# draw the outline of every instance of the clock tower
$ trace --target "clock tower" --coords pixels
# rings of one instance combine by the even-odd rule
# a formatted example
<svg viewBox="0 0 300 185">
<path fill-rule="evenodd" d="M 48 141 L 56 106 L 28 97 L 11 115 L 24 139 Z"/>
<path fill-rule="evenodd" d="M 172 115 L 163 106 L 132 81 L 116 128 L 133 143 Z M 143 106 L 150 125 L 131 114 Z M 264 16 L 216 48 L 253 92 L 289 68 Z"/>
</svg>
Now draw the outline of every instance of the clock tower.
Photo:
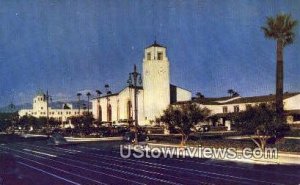
<svg viewBox="0 0 300 185">
<path fill-rule="evenodd" d="M 155 121 L 155 118 L 160 116 L 163 112 L 170 104 L 170 79 L 169 62 L 166 53 L 166 48 L 156 43 L 156 40 L 154 43 L 146 48 L 143 61 L 143 78 L 144 100 L 144 109 L 145 121 L 148 122 Z"/>
</svg>

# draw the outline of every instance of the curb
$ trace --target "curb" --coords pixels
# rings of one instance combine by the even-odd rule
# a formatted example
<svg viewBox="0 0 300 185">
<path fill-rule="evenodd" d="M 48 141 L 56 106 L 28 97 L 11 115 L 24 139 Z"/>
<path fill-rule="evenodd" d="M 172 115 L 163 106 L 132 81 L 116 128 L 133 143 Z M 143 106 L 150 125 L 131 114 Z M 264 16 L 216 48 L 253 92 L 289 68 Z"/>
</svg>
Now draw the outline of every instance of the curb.
<svg viewBox="0 0 300 185">
<path fill-rule="evenodd" d="M 226 157 L 226 156 L 221 158 L 216 156 L 213 156 L 209 159 L 220 160 L 229 161 L 233 161 L 245 163 L 260 164 L 268 165 L 269 164 L 273 165 L 286 164 L 300 165 L 300 155 L 293 154 L 287 153 L 279 153 L 277 157 L 278 158 L 270 159 L 256 159 L 252 157 L 253 158 L 246 158 L 241 155 L 242 151 L 241 150 L 237 150 L 236 152 L 237 156 L 236 158 L 230 158 Z M 141 145 L 140 144 L 138 148 L 134 147 L 130 147 L 133 145 L 128 145 L 123 148 L 125 148 L 130 149 L 136 151 L 145 151 L 149 152 L 153 146 L 155 147 L 159 147 L 164 148 L 162 147 L 175 148 L 181 148 L 186 150 L 189 146 L 182 147 L 182 146 L 166 144 L 157 144 L 149 143 L 146 145 Z M 183 158 L 187 157 L 196 158 L 208 158 L 203 156 L 203 154 L 200 155 L 196 153 L 192 154 L 188 152 L 184 154 L 180 153 L 176 154 L 173 155 L 177 157 L 180 156 Z M 161 154 L 165 154 L 170 157 L 170 155 L 167 155 L 166 152 L 162 151 L 157 151 L 155 152 L 159 152 Z M 192 148 L 196 148 L 194 147 L 189 147 Z M 229 154 L 228 151 L 227 154 Z"/>
</svg>

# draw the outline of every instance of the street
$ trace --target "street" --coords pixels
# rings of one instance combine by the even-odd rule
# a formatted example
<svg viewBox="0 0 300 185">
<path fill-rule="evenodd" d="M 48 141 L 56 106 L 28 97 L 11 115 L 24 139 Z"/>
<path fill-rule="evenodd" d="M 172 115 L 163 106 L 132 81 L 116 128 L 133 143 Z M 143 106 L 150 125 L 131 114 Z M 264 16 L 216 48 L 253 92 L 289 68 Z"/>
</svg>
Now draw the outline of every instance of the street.
<svg viewBox="0 0 300 185">
<path fill-rule="evenodd" d="M 292 165 L 288 166 L 280 165 L 257 165 L 204 159 L 178 158 L 180 159 L 170 158 L 146 159 L 148 158 L 136 159 L 132 158 L 124 159 L 120 157 L 119 145 L 122 144 L 118 141 L 105 141 L 89 143 L 85 143 L 63 146 L 47 146 L 45 141 L 37 141 L 33 142 L 23 142 L 0 145 L 0 151 L 12 153 L 16 158 L 20 174 L 27 179 L 36 184 L 85 184 L 89 185 L 94 184 L 300 184 L 300 166 Z"/>
</svg>

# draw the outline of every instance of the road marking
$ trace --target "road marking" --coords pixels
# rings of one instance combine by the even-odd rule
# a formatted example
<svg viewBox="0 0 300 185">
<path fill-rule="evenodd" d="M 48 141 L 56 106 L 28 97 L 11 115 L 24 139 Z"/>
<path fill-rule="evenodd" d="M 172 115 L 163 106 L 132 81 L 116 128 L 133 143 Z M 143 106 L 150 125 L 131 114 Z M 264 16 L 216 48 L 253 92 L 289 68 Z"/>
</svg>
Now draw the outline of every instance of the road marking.
<svg viewBox="0 0 300 185">
<path fill-rule="evenodd" d="M 65 173 L 70 174 L 74 176 L 76 176 L 87 180 L 92 181 L 98 184 L 101 184 L 106 185 L 106 183 L 103 183 L 99 181 L 86 177 L 76 174 L 63 170 L 62 169 L 51 166 L 48 165 L 43 163 L 39 162 L 26 158 L 22 157 L 18 155 L 15 157 L 19 158 L 29 161 L 30 161 L 37 164 L 51 168 L 56 170 L 61 171 Z M 9 148 L 7 148 L 7 149 L 17 152 L 25 154 L 34 156 L 39 158 L 48 159 L 44 157 L 43 157 L 28 153 L 24 152 Z"/>
<path fill-rule="evenodd" d="M 138 184 L 144 185 L 144 183 L 142 183 L 135 181 L 120 177 L 110 174 L 109 174 L 102 172 L 89 169 L 75 165 L 70 164 L 55 160 L 32 154 L 20 151 L 15 149 L 10 149 L 10 148 L 8 149 L 17 152 L 22 153 L 26 155 L 30 155 L 35 157 L 44 159 L 52 161 L 63 164 L 65 165 L 74 167 L 79 168 L 96 173 L 101 174 L 102 174 L 116 178 Z M 89 177 L 84 177 L 80 175 L 78 175 L 68 172 L 68 173 L 73 175 L 82 177 L 82 178 L 96 182 L 101 184 L 105 184 L 104 183 L 97 181 L 93 179 L 87 178 Z M 42 163 L 33 161 L 33 160 L 22 157 L 19 157 L 25 160 L 28 160 L 45 166 L 56 169 L 56 168 Z M 105 169 L 109 169 L 111 168 L 107 168 Z M 59 169 L 62 171 L 65 171 L 63 170 Z M 66 158 L 65 160 L 67 160 Z M 90 165 L 89 163 L 88 165 Z"/>
<path fill-rule="evenodd" d="M 196 175 L 204 176 L 209 177 L 215 179 L 222 179 L 222 180 L 238 182 L 242 183 L 246 183 L 245 180 L 251 181 L 254 182 L 267 183 L 271 183 L 271 182 L 261 180 L 257 180 L 249 178 L 234 176 L 225 174 L 221 174 L 213 172 L 208 172 L 200 170 L 184 168 L 173 166 L 156 163 L 155 163 L 144 161 L 128 159 L 124 160 L 123 158 L 110 156 L 111 155 L 92 154 L 84 151 L 80 151 L 82 152 L 91 155 L 96 156 L 100 156 L 102 160 L 103 158 L 104 157 L 117 159 L 119 159 L 114 161 L 123 162 L 129 162 L 125 160 L 133 161 L 132 162 L 132 163 L 141 165 L 148 166 L 155 168 L 160 168 L 168 170 L 170 170 L 169 168 L 178 169 L 176 170 L 171 170 L 173 171 L 178 171 L 179 168 L 179 170 L 188 171 L 189 173 L 196 174 L 191 172 L 197 172 Z M 97 149 L 103 151 L 100 149 L 91 147 L 91 148 L 84 147 L 80 146 L 76 146 L 78 147 L 90 149 Z M 31 145 L 34 147 L 44 148 L 46 147 L 42 147 Z M 222 177 L 233 178 L 231 179 L 222 178 Z M 237 179 L 241 180 L 243 181 L 234 180 L 233 179 Z M 278 183 L 272 183 L 274 184 L 280 184 Z M 209 175 L 202 175 L 205 174 L 209 174 Z M 216 176 L 222 176 L 220 177 L 215 177 Z M 57 152 L 60 152 L 56 150 L 54 150 Z M 215 175 L 212 177 L 213 176 L 208 176 L 211 175 Z M 58 148 L 56 149 L 60 149 L 62 148 Z M 111 160 L 113 159 L 108 159 Z"/>
<path fill-rule="evenodd" d="M 270 184 L 270 183 L 274 184 L 278 184 L 279 185 L 281 183 L 274 183 L 266 181 L 252 179 L 244 177 L 240 177 L 229 175 L 216 173 L 214 172 L 208 172 L 200 170 L 184 168 L 180 167 L 173 166 L 156 163 L 153 163 L 145 161 L 140 161 L 129 159 L 125 159 L 130 161 L 144 163 L 157 166 L 163 166 L 169 168 L 173 168 L 186 171 L 191 171 L 203 173 L 208 174 L 220 176 L 233 178 L 235 179 L 246 180 L 254 182 L 266 183 Z M 108 155 L 95 154 L 89 154 L 92 155 L 98 156 L 96 155 L 102 156 L 106 156 Z M 110 156 L 107 157 L 122 159 L 122 158 Z M 226 180 L 228 179 L 225 179 L 221 178 L 221 179 Z M 82 152 L 85 153 L 87 152 Z"/>
<path fill-rule="evenodd" d="M 121 168 L 126 168 L 128 169 L 141 171 L 147 173 L 156 174 L 162 176 L 174 178 L 185 180 L 187 179 L 185 179 L 180 177 L 164 174 L 152 171 L 143 170 L 143 169 L 132 168 L 127 166 L 115 164 L 110 163 L 106 162 L 102 162 L 97 160 L 98 161 L 94 160 L 88 159 L 86 160 L 93 162 L 97 162 L 103 164 L 117 166 Z M 58 155 L 69 156 L 74 156 L 70 154 L 63 154 L 57 150 L 52 149 L 48 148 L 44 148 L 43 150 L 47 150 L 48 153 L 50 149 L 53 153 L 57 153 Z M 188 179 L 190 180 L 188 181 L 193 181 L 198 183 L 199 184 L 209 184 L 207 183 L 199 182 L 199 180 Z M 101 168 L 105 168 L 105 167 L 88 163 L 84 163 L 87 165 L 90 165 Z M 59 158 L 67 160 L 69 160 L 79 163 L 81 162 L 70 159 L 66 159 L 62 157 L 56 157 Z M 32 147 L 39 148 L 41 149 L 41 147 L 32 145 Z M 110 168 L 106 168 L 110 170 L 112 169 Z M 61 148 L 57 148 L 55 149 L 59 149 Z M 74 154 L 71 152 L 70 152 L 70 153 Z M 69 153 L 68 151 L 67 153 Z"/>
<path fill-rule="evenodd" d="M 115 158 L 119 160 L 114 160 L 112 161 L 123 162 L 134 164 L 140 163 L 138 164 L 141 165 L 146 166 L 154 168 L 163 169 L 169 171 L 174 171 L 178 172 L 178 170 L 171 169 L 164 167 L 159 167 L 157 166 L 161 164 L 155 163 L 150 163 L 150 165 L 142 164 L 141 163 L 145 162 L 143 161 L 139 161 L 127 159 L 126 160 L 134 161 L 133 162 L 129 162 L 119 157 L 115 157 L 111 156 L 96 154 L 91 154 L 86 152 L 82 152 L 85 153 L 96 156 L 101 156 L 101 158 L 102 160 L 104 156 L 105 157 L 110 158 Z M 189 172 L 189 173 L 200 176 L 205 177 L 211 178 L 214 179 L 219 179 L 232 182 L 237 182 L 245 184 L 252 184 L 251 182 L 247 183 L 243 181 L 230 179 L 226 179 L 221 177 L 212 176 L 208 175 L 205 175 L 201 173 L 199 175 L 199 171 L 198 173 Z M 221 174 L 217 174 L 220 176 L 228 176 L 230 175 Z M 214 172 L 202 172 L 208 174 Z M 177 167 L 169 166 L 170 167 L 176 168 Z M 44 147 L 40 147 L 40 145 L 39 148 L 46 148 Z M 33 145 L 31 146 L 38 147 Z M 146 162 L 144 163 L 148 163 L 150 162 Z M 58 152 L 60 151 L 55 151 Z M 100 157 L 96 157 L 99 158 L 100 158 Z M 113 159 L 108 159 L 111 160 Z M 57 149 L 59 149 L 58 147 Z M 164 166 L 166 166 L 165 164 Z M 185 171 L 187 171 L 186 169 Z"/>
<path fill-rule="evenodd" d="M 72 184 L 78 185 L 82 185 L 81 184 L 70 180 L 54 174 L 43 170 L 32 166 L 24 163 L 22 162 L 16 162 L 18 163 L 25 166 L 30 168 L 41 172 L 49 175 L 59 179 L 63 180 Z"/>
<path fill-rule="evenodd" d="M 90 164 L 85 162 L 82 162 L 70 159 L 59 157 L 56 158 L 63 158 L 61 159 L 66 160 L 76 162 L 81 164 L 90 165 L 100 168 L 109 170 L 114 171 L 125 174 L 127 174 L 140 177 L 151 180 L 156 181 L 157 181 L 169 184 L 178 185 L 182 185 L 179 183 L 177 183 L 170 181 L 157 178 L 150 177 L 142 175 L 141 175 L 134 173 L 125 171 L 102 166 Z M 48 158 L 47 159 L 49 160 L 66 165 L 82 169 L 90 171 L 96 173 L 100 173 L 102 174 L 104 172 L 101 172 L 76 165 L 74 165 L 66 163 L 56 160 Z M 123 180 L 130 181 L 136 183 L 141 184 L 143 184 L 136 181 L 129 180 L 124 178 L 121 179 Z M 45 158 L 40 156 L 36 156 L 37 157 L 42 158 L 46 159 Z M 29 154 L 27 155 L 31 155 L 33 154 Z"/>
<path fill-rule="evenodd" d="M 191 163 L 196 164 L 194 163 L 209 166 L 214 166 L 226 168 L 231 169 L 239 169 L 247 171 L 257 172 L 261 172 L 270 174 L 279 175 L 283 175 L 291 177 L 299 177 L 298 175 L 282 173 L 266 171 L 267 170 L 252 169 L 245 167 L 233 166 L 229 166 L 220 164 L 210 163 L 196 161 L 192 161 L 180 159 L 172 158 L 166 158 L 164 159 L 170 160 L 174 160 L 178 161 Z M 90 149 L 98 151 L 106 151 L 103 149 L 90 147 L 78 146 L 77 147 L 85 149 Z M 113 151 L 111 152 L 120 154 L 119 150 L 114 150 L 116 151 Z M 232 162 L 231 160 L 230 162 Z"/>
<path fill-rule="evenodd" d="M 48 156 L 52 157 L 56 157 L 58 156 L 46 153 L 33 150 L 31 150 L 26 148 L 22 150 L 26 151 L 39 154 Z"/>
</svg>

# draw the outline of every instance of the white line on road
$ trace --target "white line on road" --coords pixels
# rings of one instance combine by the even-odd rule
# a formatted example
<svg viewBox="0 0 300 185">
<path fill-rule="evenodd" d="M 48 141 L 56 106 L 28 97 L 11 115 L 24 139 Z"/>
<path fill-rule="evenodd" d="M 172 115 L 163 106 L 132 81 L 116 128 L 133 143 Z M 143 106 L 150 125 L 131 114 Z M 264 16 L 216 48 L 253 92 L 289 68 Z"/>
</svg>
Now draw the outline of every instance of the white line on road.
<svg viewBox="0 0 300 185">
<path fill-rule="evenodd" d="M 166 177 L 170 177 L 176 179 L 187 180 L 181 177 L 170 175 L 153 171 L 143 170 L 145 169 L 134 168 L 122 165 L 115 164 L 107 162 L 103 162 L 99 160 L 86 159 L 89 161 L 95 163 L 99 163 L 107 165 L 110 165 L 122 168 L 130 169 L 132 170 L 139 171 L 147 173 L 154 174 Z M 67 158 L 60 157 L 56 157 L 66 160 L 70 160 L 78 163 L 82 163 L 83 162 L 76 161 L 68 158 L 68 156 L 72 156 L 73 152 L 63 151 L 62 152 L 68 153 L 72 153 L 70 154 L 63 154 L 60 152 L 58 150 L 62 148 L 56 148 L 57 150 L 51 148 L 44 148 L 37 146 L 32 145 L 32 147 L 38 148 L 40 149 L 47 150 L 48 153 L 50 150 L 58 155 L 62 156 L 66 156 Z M 197 182 L 199 184 L 204 184 L 208 185 L 210 183 L 201 183 L 199 180 L 189 179 L 189 181 Z M 90 165 L 101 168 L 105 168 L 105 167 L 93 164 L 87 163 L 85 163 L 86 165 Z M 111 170 L 111 168 L 106 168 L 109 170 Z M 28 147 L 27 144 L 26 147 Z M 150 179 L 153 180 L 155 179 Z M 113 161 L 115 161 L 114 159 Z"/>
<path fill-rule="evenodd" d="M 134 173 L 122 170 L 114 169 L 113 169 L 109 167 L 101 166 L 88 163 L 84 162 L 81 162 L 77 160 L 67 159 L 69 158 L 56 157 L 61 159 L 78 163 L 82 164 L 96 167 L 100 168 L 117 172 L 125 174 L 139 177 L 154 181 L 156 181 L 167 184 L 180 185 L 182 184 L 178 183 L 162 179 L 151 177 Z M 47 159 L 61 164 L 62 164 L 78 168 L 82 169 L 96 173 L 104 173 L 102 172 L 101 172 L 76 165 L 69 164 L 67 163 L 52 159 L 48 158 Z M 117 178 L 122 178 L 120 179 L 132 182 L 139 184 L 143 184 L 136 181 L 134 181 L 127 179 L 119 177 Z M 39 156 L 35 156 L 37 157 L 44 158 L 44 159 L 46 158 Z M 31 155 L 33 154 L 29 154 L 27 155 Z"/>
<path fill-rule="evenodd" d="M 178 172 L 178 169 L 169 169 L 172 168 L 179 168 L 177 167 L 164 165 L 162 165 L 166 167 L 161 167 L 162 164 L 146 162 L 147 161 L 140 161 L 128 159 L 125 159 L 125 160 L 119 157 L 115 157 L 106 155 L 96 154 L 92 154 L 82 151 L 82 153 L 84 153 L 95 156 L 103 160 L 103 157 L 109 158 L 108 160 L 116 161 L 119 162 L 123 162 L 128 163 L 141 165 L 146 166 L 153 168 L 162 169 L 169 171 L 174 171 Z M 196 173 L 189 171 L 194 169 L 189 169 L 183 168 L 186 169 L 182 171 L 187 171 L 192 174 L 213 179 L 226 180 L 224 181 L 237 182 L 243 184 L 253 184 L 249 182 L 248 183 L 243 180 L 243 181 L 240 180 L 228 179 L 221 177 L 216 177 L 214 172 L 207 172 L 197 170 L 193 170 L 198 172 Z M 234 178 L 240 178 L 238 177 L 222 174 L 216 174 L 216 175 L 229 177 Z M 32 145 L 32 146 L 42 148 L 46 149 L 45 148 L 45 147 L 36 146 Z M 215 176 L 211 176 L 211 174 L 209 173 L 213 173 L 214 175 Z M 253 181 L 257 181 L 252 179 L 250 180 Z M 143 163 L 149 163 L 147 164 L 141 164 Z M 60 152 L 56 150 L 54 150 L 57 152 Z M 259 182 L 261 182 L 262 181 L 258 181 Z M 59 149 L 61 148 L 56 148 Z M 115 159 L 110 159 L 113 158 Z M 128 162 L 131 161 L 133 162 Z M 69 153 L 68 151 L 67 153 Z M 112 170 L 111 168 L 110 170 Z M 247 177 L 246 179 L 248 179 Z M 169 167 L 171 168 L 168 168 Z M 199 173 L 200 172 L 202 173 Z"/>
<path fill-rule="evenodd" d="M 252 179 L 244 177 L 239 177 L 225 174 L 221 174 L 214 172 L 209 172 L 200 170 L 185 168 L 173 166 L 167 165 L 156 163 L 144 161 L 140 161 L 129 159 L 125 159 L 131 161 L 132 161 L 136 163 L 138 162 L 143 163 L 150 164 L 148 165 L 155 166 L 162 166 L 168 168 L 172 168 L 185 171 L 193 171 L 195 172 L 208 174 L 220 176 L 233 178 L 234 179 L 246 180 L 254 182 L 266 183 L 271 184 L 269 183 L 276 184 L 280 185 L 280 183 L 276 183 L 260 180 Z M 121 159 L 123 158 L 110 156 L 106 155 L 96 154 L 91 154 L 89 155 L 101 156 L 101 157 L 105 156 L 113 158 Z M 225 179 L 221 178 L 221 179 L 225 180 L 229 180 L 227 179 Z M 87 152 L 82 152 L 85 153 Z"/>
<path fill-rule="evenodd" d="M 232 169 L 237 169 L 249 171 L 256 172 L 261 172 L 270 174 L 279 175 L 283 175 L 293 177 L 300 177 L 297 175 L 284 173 L 280 172 L 281 173 L 276 172 L 266 171 L 267 170 L 251 169 L 247 167 L 234 166 L 230 166 L 226 165 L 211 163 L 195 161 L 191 161 L 182 159 L 170 158 L 165 158 L 169 160 L 174 160 L 184 162 L 209 166 L 213 166 L 225 168 Z M 103 149 L 90 147 L 78 146 L 80 148 L 86 149 L 90 149 L 98 151 L 106 151 Z M 117 150 L 111 152 L 116 153 L 120 154 L 121 153 Z"/>
<path fill-rule="evenodd" d="M 82 178 L 96 183 L 99 184 L 106 185 L 106 183 L 103 183 L 87 177 L 72 173 L 69 172 L 56 167 L 50 166 L 46 164 L 39 162 L 26 158 L 22 157 L 18 155 L 18 156 L 15 157 L 23 159 L 29 161 L 30 161 L 34 163 L 39 164 L 39 165 L 49 167 L 49 168 L 57 170 L 68 174 Z M 41 158 L 48 159 L 44 157 L 43 157 L 28 153 L 13 149 L 9 148 L 6 149 L 21 153 L 33 156 L 40 158 Z"/>
<path fill-rule="evenodd" d="M 10 148 L 8 149 L 17 152 L 22 153 L 26 155 L 30 155 L 38 158 L 42 158 L 43 159 L 52 161 L 69 166 L 82 169 L 96 173 L 105 175 L 119 179 L 133 183 L 144 185 L 144 183 L 142 183 L 135 181 L 120 177 L 110 174 L 105 173 L 103 172 L 97 171 L 82 167 L 75 165 L 70 164 L 55 160 L 32 154 L 25 152 L 20 151 L 15 149 L 10 149 Z M 99 184 L 105 184 L 103 183 L 90 178 L 84 177 L 80 175 L 77 175 L 73 173 L 67 173 L 77 176 L 79 176 L 88 180 L 90 180 L 98 183 Z M 28 160 L 51 168 L 55 168 L 56 169 L 55 167 L 52 167 L 42 163 L 36 162 L 27 158 L 21 157 L 19 157 L 25 160 Z M 110 168 L 105 168 L 108 169 L 113 170 Z M 69 159 L 64 159 L 67 160 Z M 77 160 L 76 162 L 78 162 Z M 89 163 L 88 165 L 90 165 Z M 63 169 L 62 171 L 64 171 Z"/>
<path fill-rule="evenodd" d="M 48 156 L 52 157 L 56 157 L 58 156 L 46 153 L 33 150 L 32 150 L 25 148 L 26 149 L 22 149 L 25 151 L 39 154 Z"/>
<path fill-rule="evenodd" d="M 25 166 L 30 168 L 41 172 L 49 175 L 59 179 L 62 180 L 63 180 L 72 184 L 78 185 L 82 185 L 81 184 L 70 180 L 60 176 L 54 174 L 43 170 L 39 168 L 34 167 L 30 165 L 26 164 L 22 162 L 16 162 L 18 163 Z"/>
</svg>

